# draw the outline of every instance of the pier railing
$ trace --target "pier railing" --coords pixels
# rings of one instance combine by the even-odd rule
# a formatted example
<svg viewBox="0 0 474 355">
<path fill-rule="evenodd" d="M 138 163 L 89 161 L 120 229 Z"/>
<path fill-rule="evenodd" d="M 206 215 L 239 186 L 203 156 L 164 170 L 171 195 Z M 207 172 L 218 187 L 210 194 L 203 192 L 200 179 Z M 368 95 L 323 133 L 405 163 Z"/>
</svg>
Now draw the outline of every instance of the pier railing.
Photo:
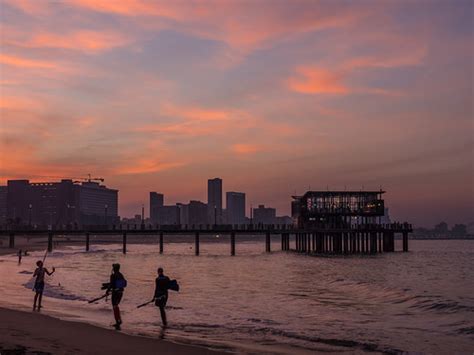
<svg viewBox="0 0 474 355">
<path fill-rule="evenodd" d="M 391 224 L 356 224 L 340 226 L 328 225 L 316 228 L 301 228 L 294 225 L 265 225 L 261 224 L 237 225 L 144 225 L 81 226 L 65 226 L 43 227 L 17 226 L 0 229 L 0 236 L 8 236 L 10 249 L 15 247 L 15 236 L 24 235 L 43 235 L 48 237 L 48 250 L 53 251 L 54 236 L 85 236 L 85 243 L 86 251 L 90 250 L 90 236 L 109 236 L 118 235 L 122 236 L 123 253 L 127 252 L 127 235 L 159 236 L 160 253 L 164 253 L 164 235 L 194 235 L 195 247 L 195 254 L 199 256 L 200 236 L 217 234 L 230 235 L 230 254 L 235 256 L 236 235 L 265 235 L 265 251 L 271 252 L 271 235 L 277 235 L 281 236 L 281 250 L 315 255 L 324 254 L 338 254 L 342 255 L 357 254 L 372 254 L 395 251 L 395 234 L 401 235 L 403 242 L 403 251 L 408 251 L 408 234 L 413 232 L 411 224 L 405 223 L 393 223 Z M 290 243 L 293 236 L 294 243 Z M 294 248 L 290 247 L 294 244 Z"/>
</svg>

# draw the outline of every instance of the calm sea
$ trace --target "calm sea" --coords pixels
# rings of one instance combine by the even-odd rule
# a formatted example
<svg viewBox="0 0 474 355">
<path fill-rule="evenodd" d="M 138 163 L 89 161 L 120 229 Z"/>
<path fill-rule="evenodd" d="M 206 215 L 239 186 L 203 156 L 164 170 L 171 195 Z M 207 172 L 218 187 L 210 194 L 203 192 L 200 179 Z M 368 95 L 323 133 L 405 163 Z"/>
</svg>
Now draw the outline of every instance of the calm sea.
<svg viewBox="0 0 474 355">
<path fill-rule="evenodd" d="M 158 254 L 158 244 L 129 244 L 128 255 L 122 255 L 120 244 L 93 245 L 87 254 L 83 246 L 61 247 L 47 257 L 46 267 L 55 266 L 57 271 L 48 281 L 45 293 L 43 313 L 65 319 L 82 321 L 109 327 L 113 320 L 110 303 L 87 304 L 87 300 L 101 295 L 100 284 L 108 280 L 112 263 L 119 262 L 129 283 L 121 306 L 124 321 L 123 332 L 184 342 L 190 342 L 236 352 L 299 353 L 322 351 L 347 352 L 373 352 L 472 353 L 474 349 L 474 241 L 410 241 L 410 253 L 396 253 L 359 257 L 315 257 L 275 251 L 269 254 L 264 253 L 264 242 L 261 238 L 237 243 L 237 255 L 231 258 L 227 236 L 201 244 L 201 256 L 193 256 L 193 242 L 165 243 L 165 255 Z M 36 260 L 43 257 L 44 252 L 35 252 L 18 265 L 15 256 L 0 257 L 1 284 L 0 305 L 20 309 L 29 309 L 33 297 L 31 275 Z M 170 292 L 168 313 L 169 328 L 162 330 L 158 309 L 151 305 L 137 310 L 137 305 L 152 298 L 157 266 L 163 266 L 168 277 L 179 280 L 181 292 Z M 280 245 L 276 239 L 273 248 Z"/>
</svg>

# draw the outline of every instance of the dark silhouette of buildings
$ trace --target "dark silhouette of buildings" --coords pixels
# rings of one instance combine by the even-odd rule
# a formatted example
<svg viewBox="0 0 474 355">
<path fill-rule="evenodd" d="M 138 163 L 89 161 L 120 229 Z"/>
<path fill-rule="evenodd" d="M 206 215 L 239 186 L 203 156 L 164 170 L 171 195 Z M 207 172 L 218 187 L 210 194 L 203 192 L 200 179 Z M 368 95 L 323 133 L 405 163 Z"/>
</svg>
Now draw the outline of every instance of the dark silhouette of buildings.
<svg viewBox="0 0 474 355">
<path fill-rule="evenodd" d="M 156 223 L 160 225 L 174 225 L 181 224 L 180 219 L 180 209 L 178 205 L 163 205 L 163 206 L 157 208 L 157 219 Z"/>
<path fill-rule="evenodd" d="M 245 224 L 246 222 L 245 210 L 246 206 L 246 198 L 245 193 L 239 192 L 226 192 L 226 220 L 228 224 Z"/>
<path fill-rule="evenodd" d="M 274 208 L 265 207 L 264 205 L 259 205 L 258 208 L 254 208 L 253 211 L 253 223 L 256 224 L 275 224 L 276 222 L 276 209 Z"/>
<path fill-rule="evenodd" d="M 197 201 L 191 200 L 188 206 L 188 219 L 187 224 L 193 225 L 206 224 L 208 212 L 208 205 L 200 201 Z"/>
<path fill-rule="evenodd" d="M 164 195 L 156 192 L 150 192 L 149 197 L 150 195 L 150 202 L 149 200 L 150 205 L 149 209 L 150 213 L 150 219 L 152 223 L 158 223 L 158 216 L 159 208 L 164 206 Z"/>
<path fill-rule="evenodd" d="M 0 186 L 0 224 L 5 224 L 7 220 L 7 186 Z"/>
<path fill-rule="evenodd" d="M 90 181 L 78 183 L 68 179 L 64 179 L 59 182 L 30 183 L 29 180 L 11 180 L 7 181 L 6 206 L 6 221 L 13 224 L 34 225 L 69 225 L 73 224 L 88 225 L 101 225 L 118 223 L 118 190 L 110 189 L 96 182 Z"/>
<path fill-rule="evenodd" d="M 218 178 L 208 179 L 208 219 L 209 223 L 214 224 L 222 224 L 222 179 Z"/>
</svg>

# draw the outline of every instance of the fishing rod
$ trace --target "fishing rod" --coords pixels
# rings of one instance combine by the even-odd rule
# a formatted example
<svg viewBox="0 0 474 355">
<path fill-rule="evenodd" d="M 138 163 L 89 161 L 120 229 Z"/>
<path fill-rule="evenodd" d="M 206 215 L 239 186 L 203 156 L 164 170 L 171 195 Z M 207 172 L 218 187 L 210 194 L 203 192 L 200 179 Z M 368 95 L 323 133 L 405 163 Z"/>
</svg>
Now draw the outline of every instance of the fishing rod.
<svg viewBox="0 0 474 355">
<path fill-rule="evenodd" d="M 151 299 L 153 300 L 149 301 L 137 306 L 137 308 L 140 308 L 145 306 L 155 301 L 155 299 Z"/>
<path fill-rule="evenodd" d="M 107 293 L 103 295 L 94 299 L 88 301 L 88 303 L 93 303 L 107 297 L 108 295 L 108 293 Z"/>
<path fill-rule="evenodd" d="M 46 249 L 46 251 L 42 261 L 43 265 L 44 265 L 45 260 L 48 254 L 48 249 Z"/>
</svg>

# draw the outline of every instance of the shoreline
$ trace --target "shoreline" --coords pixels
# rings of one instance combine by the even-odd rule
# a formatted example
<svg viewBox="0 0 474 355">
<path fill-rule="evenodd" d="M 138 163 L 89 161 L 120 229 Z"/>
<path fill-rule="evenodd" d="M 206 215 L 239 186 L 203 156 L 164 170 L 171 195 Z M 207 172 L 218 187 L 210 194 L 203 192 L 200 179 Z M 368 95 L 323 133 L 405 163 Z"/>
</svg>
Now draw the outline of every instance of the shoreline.
<svg viewBox="0 0 474 355">
<path fill-rule="evenodd" d="M 127 354 L 135 353 L 144 354 L 183 354 L 187 355 L 202 354 L 225 354 L 221 351 L 209 349 L 195 345 L 178 344 L 164 339 L 156 339 L 123 333 L 82 322 L 66 321 L 47 315 L 34 312 L 23 311 L 0 307 L 0 350 L 0 354 L 33 354 L 37 353 L 50 354 Z"/>
</svg>

